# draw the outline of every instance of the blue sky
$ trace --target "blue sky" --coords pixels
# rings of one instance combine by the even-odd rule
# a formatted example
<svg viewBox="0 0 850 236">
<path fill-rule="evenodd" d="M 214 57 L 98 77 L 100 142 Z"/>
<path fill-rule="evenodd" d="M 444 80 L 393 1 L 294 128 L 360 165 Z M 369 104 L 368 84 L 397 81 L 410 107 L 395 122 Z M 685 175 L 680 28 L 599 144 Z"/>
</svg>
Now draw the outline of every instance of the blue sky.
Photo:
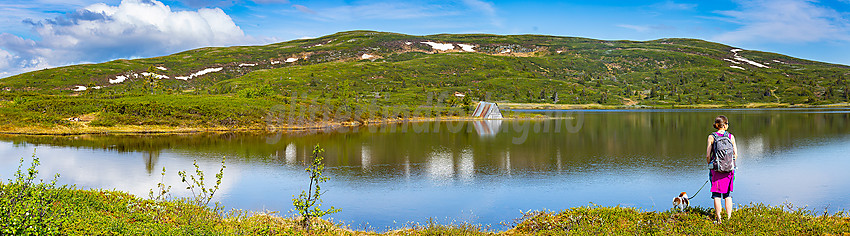
<svg viewBox="0 0 850 236">
<path fill-rule="evenodd" d="M 46 0 L 19 1 L 0 0 L 0 43 L 0 78 L 28 71 L 80 63 L 96 63 L 115 59 L 159 56 L 205 46 L 256 45 L 326 35 L 341 31 L 365 29 L 419 35 L 446 33 L 537 34 L 616 40 L 649 40 L 663 38 L 697 38 L 726 44 L 746 49 L 774 52 L 807 59 L 850 65 L 850 0 L 813 1 L 809 0 L 661 1 L 524 1 L 502 0 L 433 0 L 405 1 L 372 0 L 356 1 L 246 0 Z"/>
</svg>

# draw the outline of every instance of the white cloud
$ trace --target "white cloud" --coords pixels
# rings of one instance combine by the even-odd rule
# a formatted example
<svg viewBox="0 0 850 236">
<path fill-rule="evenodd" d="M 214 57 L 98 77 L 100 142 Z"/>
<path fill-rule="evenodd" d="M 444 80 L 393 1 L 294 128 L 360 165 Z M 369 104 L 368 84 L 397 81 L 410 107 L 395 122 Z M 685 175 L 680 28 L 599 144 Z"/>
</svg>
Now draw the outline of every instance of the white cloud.
<svg viewBox="0 0 850 236">
<path fill-rule="evenodd" d="M 676 29 L 675 27 L 661 24 L 657 25 L 641 25 L 623 24 L 619 24 L 615 26 L 619 27 L 634 30 L 641 33 L 643 33 L 657 31 L 672 31 Z"/>
<path fill-rule="evenodd" d="M 619 25 L 615 25 L 618 27 L 630 29 L 640 32 L 645 32 L 649 30 L 651 28 L 647 26 L 636 25 L 624 24 L 617 24 Z"/>
<path fill-rule="evenodd" d="M 374 20 L 400 20 L 423 19 L 443 19 L 448 16 L 453 16 L 476 17 L 489 21 L 489 24 L 496 26 L 501 26 L 501 21 L 497 15 L 497 9 L 492 3 L 480 0 L 442 1 L 385 1 L 379 0 L 375 1 L 355 2 L 351 4 L 329 7 L 321 7 L 293 4 L 292 7 L 299 12 L 304 13 L 306 17 L 316 20 L 332 22 L 343 22 L 350 23 L 355 21 Z M 458 24 L 462 24 L 467 22 L 454 22 Z M 428 27 L 426 24 L 420 27 Z"/>
<path fill-rule="evenodd" d="M 206 8 L 195 11 L 172 11 L 170 7 L 156 0 L 123 0 L 117 7 L 101 3 L 94 4 L 56 18 L 37 21 L 24 20 L 31 24 L 39 39 L 33 40 L 6 33 L 0 34 L 0 47 L 14 55 L 13 64 L 18 64 L 19 68 L 0 67 L 0 71 L 15 73 L 34 70 L 51 65 L 62 65 L 87 61 L 103 61 L 118 58 L 127 58 L 157 56 L 194 48 L 208 46 L 221 46 L 250 43 L 256 40 L 244 34 L 228 15 L 218 8 Z"/>
<path fill-rule="evenodd" d="M 317 14 L 316 12 L 312 10 L 305 6 L 302 5 L 298 5 L 296 4 L 292 6 L 294 7 L 299 11 L 305 13 L 314 15 Z"/>
<path fill-rule="evenodd" d="M 311 18 L 323 21 L 343 21 L 348 22 L 362 20 L 392 20 L 415 19 L 434 17 L 438 17 L 462 14 L 452 6 L 446 5 L 432 4 L 419 2 L 417 3 L 398 1 L 387 1 L 385 2 L 379 2 L 363 3 L 323 8 L 312 8 L 302 5 L 292 5 L 297 10 L 306 14 Z"/>
<path fill-rule="evenodd" d="M 1 49 L 0 50 L 0 77 L 10 76 L 10 72 L 6 72 L 6 68 L 10 68 L 12 64 L 14 59 L 13 55 L 8 52 Z"/>
<path fill-rule="evenodd" d="M 845 15 L 833 9 L 823 6 L 819 6 L 816 1 L 804 0 L 779 0 L 775 1 L 765 0 L 739 2 L 742 7 L 740 10 L 722 11 L 717 12 L 726 20 L 741 25 L 736 30 L 718 35 L 715 40 L 726 43 L 736 43 L 757 41 L 766 42 L 800 43 L 835 40 L 842 41 L 850 41 L 850 21 L 844 17 Z"/>
<path fill-rule="evenodd" d="M 410 4 L 399 2 L 379 2 L 370 4 L 362 5 L 343 6 L 329 9 L 322 14 L 322 16 L 333 19 L 343 20 L 350 19 L 410 19 L 436 16 L 443 15 L 440 11 L 439 6 L 429 5 Z"/>
<path fill-rule="evenodd" d="M 213 6 L 218 7 L 229 7 L 235 5 L 243 4 L 246 0 L 180 0 L 186 5 L 192 7 L 209 7 Z M 257 4 L 287 4 L 291 2 L 288 0 L 249 0 L 247 1 L 253 2 Z"/>
<path fill-rule="evenodd" d="M 676 2 L 667 0 L 669 1 L 664 2 L 651 5 L 655 8 L 663 9 L 668 10 L 691 10 L 697 7 L 697 4 L 676 3 Z"/>
<path fill-rule="evenodd" d="M 287 0 L 253 0 L 253 2 L 260 4 L 286 4 L 290 2 Z"/>
<path fill-rule="evenodd" d="M 496 11 L 496 10 L 492 3 L 487 2 L 479 0 L 463 0 L 463 3 L 470 7 L 474 9 L 485 13 L 489 15 L 495 15 Z"/>
<path fill-rule="evenodd" d="M 492 3 L 479 0 L 463 0 L 463 3 L 468 6 L 474 10 L 481 12 L 487 16 L 490 20 L 493 25 L 497 26 L 501 26 L 502 24 L 501 20 L 497 17 L 496 10 Z"/>
</svg>

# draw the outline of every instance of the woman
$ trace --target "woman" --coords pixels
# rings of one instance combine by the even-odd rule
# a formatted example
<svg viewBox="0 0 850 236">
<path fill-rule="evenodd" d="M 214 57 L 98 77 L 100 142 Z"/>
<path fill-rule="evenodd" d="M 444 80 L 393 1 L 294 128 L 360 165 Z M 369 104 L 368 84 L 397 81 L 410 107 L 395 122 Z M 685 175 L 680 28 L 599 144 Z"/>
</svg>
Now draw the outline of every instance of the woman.
<svg viewBox="0 0 850 236">
<path fill-rule="evenodd" d="M 708 136 L 708 143 L 706 151 L 706 157 L 707 163 L 712 164 L 716 150 L 714 150 L 716 140 L 722 140 L 726 139 L 731 140 L 732 168 L 730 171 L 726 172 L 716 170 L 713 167 L 710 171 L 711 189 L 717 223 L 722 223 L 721 211 L 722 209 L 721 200 L 725 200 L 727 219 L 731 218 L 733 204 L 731 194 L 733 190 L 734 176 L 734 160 L 737 159 L 737 147 L 734 136 L 728 132 L 729 124 L 727 117 L 721 115 L 715 118 L 713 127 L 718 130 Z"/>
</svg>

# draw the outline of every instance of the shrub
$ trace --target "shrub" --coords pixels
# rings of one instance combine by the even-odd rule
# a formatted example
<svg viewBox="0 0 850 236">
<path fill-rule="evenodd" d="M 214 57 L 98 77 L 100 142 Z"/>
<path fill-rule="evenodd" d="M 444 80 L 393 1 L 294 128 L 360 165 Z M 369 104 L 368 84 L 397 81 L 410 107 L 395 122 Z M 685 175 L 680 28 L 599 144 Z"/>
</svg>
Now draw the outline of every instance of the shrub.
<svg viewBox="0 0 850 236">
<path fill-rule="evenodd" d="M 116 121 L 103 117 L 101 117 L 90 122 L 89 124 L 90 126 L 103 127 L 112 127 L 116 125 Z"/>
<path fill-rule="evenodd" d="M 271 95 L 273 91 L 271 87 L 267 85 L 258 88 L 254 87 L 251 87 L 244 89 L 238 91 L 237 94 L 239 97 L 248 98 L 254 98 L 263 97 Z"/>
<path fill-rule="evenodd" d="M 324 163 L 322 163 L 323 159 L 321 153 L 325 151 L 317 144 L 312 152 L 313 156 L 313 163 L 305 170 L 309 175 L 309 186 L 307 191 L 302 191 L 300 195 L 296 198 L 293 198 L 293 204 L 302 218 L 301 225 L 309 232 L 311 228 L 311 218 L 318 218 L 328 214 L 336 213 L 341 210 L 332 206 L 327 210 L 321 210 L 320 208 L 322 201 L 320 198 L 322 194 L 319 184 L 327 181 L 330 178 L 323 176 Z"/>
<path fill-rule="evenodd" d="M 225 158 L 222 158 L 220 171 L 215 175 L 216 181 L 212 187 L 207 188 L 205 181 L 205 175 L 204 173 L 197 164 L 197 161 L 192 161 L 195 168 L 196 175 L 191 174 L 187 176 L 186 171 L 179 171 L 178 174 L 181 178 L 181 181 L 187 185 L 186 189 L 192 191 L 192 196 L 189 200 L 189 202 L 200 207 L 208 206 L 209 203 L 219 188 L 223 177 L 223 172 L 226 167 L 225 162 Z M 221 208 L 220 204 L 216 202 L 215 210 L 217 211 Z M 161 189 L 163 186 L 157 186 Z M 163 175 L 165 170 L 163 167 Z"/>
<path fill-rule="evenodd" d="M 25 173 L 21 171 L 24 161 L 22 157 L 14 179 L 8 179 L 9 183 L 0 183 L 0 227 L 0 235 L 60 235 L 60 225 L 67 220 L 66 213 L 58 203 L 60 199 L 59 193 L 65 186 L 56 189 L 56 181 L 60 174 L 56 174 L 50 183 L 44 183 L 42 179 L 35 183 L 38 172 L 37 168 L 40 163 L 34 152 L 32 156 L 32 163 Z"/>
</svg>

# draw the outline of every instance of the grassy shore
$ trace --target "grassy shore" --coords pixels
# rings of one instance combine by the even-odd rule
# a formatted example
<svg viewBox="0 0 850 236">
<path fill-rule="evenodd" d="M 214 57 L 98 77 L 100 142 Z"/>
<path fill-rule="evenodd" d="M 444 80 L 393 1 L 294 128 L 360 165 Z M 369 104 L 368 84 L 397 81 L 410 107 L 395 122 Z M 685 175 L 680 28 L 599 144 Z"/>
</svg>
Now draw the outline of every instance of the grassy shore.
<svg viewBox="0 0 850 236">
<path fill-rule="evenodd" d="M 451 115 L 445 115 L 434 117 L 380 118 L 365 119 L 354 121 L 316 121 L 308 123 L 298 124 L 236 126 L 183 125 L 179 126 L 167 125 L 123 125 L 103 126 L 93 125 L 90 120 L 77 121 L 62 125 L 49 125 L 37 124 L 33 125 L 11 124 L 0 125 L 0 134 L 27 135 L 68 135 L 91 134 L 139 134 L 217 132 L 281 132 L 330 129 L 340 127 L 349 127 L 409 122 L 446 121 L 461 121 L 482 120 L 474 117 Z M 794 105 L 783 103 L 755 103 L 731 105 L 714 105 L 710 104 L 692 105 L 672 105 L 636 106 L 592 104 L 561 104 L 539 103 L 499 103 L 506 120 L 529 119 L 546 119 L 546 115 L 510 111 L 514 110 L 576 110 L 599 109 L 710 109 L 737 108 L 845 108 L 850 107 L 850 103 L 843 103 L 824 105 Z"/>
<path fill-rule="evenodd" d="M 241 126 L 237 127 L 215 126 L 179 126 L 157 125 L 116 125 L 107 127 L 90 125 L 90 121 L 83 121 L 75 122 L 71 125 L 61 126 L 57 125 L 49 126 L 12 126 L 8 125 L 0 127 L 0 134 L 27 135 L 69 135 L 92 134 L 144 134 L 167 133 L 225 132 L 282 132 L 329 129 L 341 127 L 350 127 L 389 124 L 411 122 L 448 121 L 471 121 L 484 119 L 466 116 L 441 116 L 439 117 L 384 118 L 367 119 L 356 121 L 321 121 L 304 124 L 297 124 L 274 126 Z M 534 119 L 546 119 L 545 115 L 505 111 L 505 120 Z"/>
<path fill-rule="evenodd" d="M 646 105 L 619 105 L 597 104 L 563 104 L 541 103 L 498 103 L 504 109 L 527 110 L 570 110 L 593 109 L 682 109 L 724 109 L 747 108 L 846 108 L 850 107 L 850 103 L 841 103 L 822 105 L 816 105 L 798 104 L 794 105 L 787 103 L 757 103 L 735 104 L 696 104 L 690 105 L 674 104 L 664 105 L 666 104 Z"/>
<path fill-rule="evenodd" d="M 486 227 L 469 224 L 442 225 L 433 223 L 414 225 L 382 232 L 352 230 L 346 226 L 322 220 L 314 221 L 314 231 L 306 232 L 298 223 L 298 219 L 294 217 L 282 217 L 272 212 L 249 212 L 241 210 L 217 211 L 205 206 L 199 206 L 186 199 L 159 201 L 144 199 L 119 191 L 97 190 L 80 190 L 69 188 L 44 189 L 42 195 L 55 196 L 56 201 L 51 202 L 46 218 L 56 216 L 53 221 L 33 225 L 30 229 L 34 233 L 39 227 L 52 228 L 50 232 L 66 235 L 102 235 L 107 234 L 130 235 L 364 235 L 506 235 L 623 234 L 660 234 L 717 235 L 734 234 L 757 235 L 838 235 L 850 233 L 850 217 L 844 212 L 833 213 L 808 211 L 787 206 L 769 206 L 761 204 L 751 204 L 739 207 L 731 219 L 719 224 L 713 223 L 712 210 L 699 207 L 691 208 L 684 212 L 670 211 L 660 212 L 621 207 L 584 206 L 554 212 L 548 211 L 526 212 L 513 228 L 499 232 L 488 231 Z M 36 209 L 20 209 L 14 214 L 27 215 L 38 215 Z M 12 197 L 7 190 L 0 199 L 7 204 Z M 9 183 L 3 183 L 0 187 L 6 190 L 11 189 Z M 8 212 L 3 212 L 5 217 L 18 217 Z M 3 210 L 17 207 L 13 204 L 4 206 Z M 4 232 L 4 234 L 14 234 L 20 232 Z"/>
</svg>

